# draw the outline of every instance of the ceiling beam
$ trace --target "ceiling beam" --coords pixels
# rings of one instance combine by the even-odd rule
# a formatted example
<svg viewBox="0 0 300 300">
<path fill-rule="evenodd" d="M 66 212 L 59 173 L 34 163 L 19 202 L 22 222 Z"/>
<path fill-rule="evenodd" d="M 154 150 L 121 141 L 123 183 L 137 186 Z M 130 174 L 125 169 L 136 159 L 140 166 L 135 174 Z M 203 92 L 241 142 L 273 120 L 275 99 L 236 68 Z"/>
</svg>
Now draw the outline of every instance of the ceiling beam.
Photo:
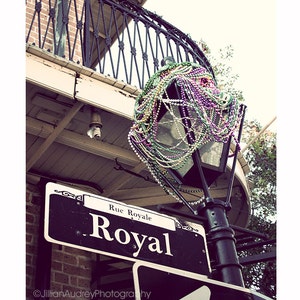
<svg viewBox="0 0 300 300">
<path fill-rule="evenodd" d="M 98 107 L 105 110 L 130 120 L 132 120 L 134 115 L 135 96 L 125 91 L 126 85 L 124 82 L 115 82 L 113 86 L 83 74 L 80 74 L 76 81 L 76 99 L 85 103 L 92 106 Z"/>
<path fill-rule="evenodd" d="M 166 192 L 157 184 L 157 185 L 152 187 L 138 188 L 123 189 L 119 189 L 109 195 L 114 199 L 116 199 L 121 201 L 125 200 L 129 200 L 139 198 L 139 199 L 149 197 L 149 196 L 154 197 L 161 197 L 166 195 Z M 188 193 L 183 191 L 181 192 L 188 201 L 194 201 L 198 199 L 196 198 L 200 198 L 204 195 L 202 190 L 196 190 L 192 193 Z M 210 192 L 213 198 L 222 198 L 226 197 L 227 193 L 227 187 L 223 187 L 225 188 L 220 188 L 210 189 Z M 238 187 L 234 187 L 233 189 L 233 193 L 235 192 Z"/>
<path fill-rule="evenodd" d="M 87 136 L 84 136 L 65 129 L 64 129 L 56 139 L 55 141 L 62 144 L 93 154 L 112 160 L 118 159 L 119 162 L 126 164 L 130 166 L 134 166 L 139 165 L 140 161 L 133 151 L 129 150 L 110 144 L 104 142 L 91 139 Z M 35 119 L 27 116 L 26 121 L 26 129 L 27 133 L 47 139 L 55 130 L 54 126 Z"/>
<path fill-rule="evenodd" d="M 163 204 L 171 203 L 175 203 L 178 201 L 174 197 L 165 193 L 162 188 L 158 186 L 157 188 L 145 188 L 143 196 L 139 193 L 143 191 L 143 189 L 131 189 L 129 194 L 127 190 L 127 198 L 124 190 L 120 190 L 112 194 L 112 198 L 123 202 L 127 204 L 141 206 L 147 206 Z M 227 193 L 227 189 L 217 189 L 213 190 L 210 190 L 212 197 L 218 199 L 222 199 L 226 197 Z M 194 194 L 190 194 L 182 192 L 182 194 L 186 200 L 190 202 L 199 200 L 203 195 L 202 191 Z M 237 186 L 234 190 L 239 189 Z M 119 197 L 117 196 L 122 195 Z"/>
<path fill-rule="evenodd" d="M 56 56 L 51 56 L 44 50 L 43 52 L 41 49 L 37 50 L 36 47 L 30 47 L 40 56 L 33 55 L 29 53 L 26 53 L 26 81 L 27 81 L 35 85 L 65 96 L 69 98 L 74 99 L 74 86 L 76 82 L 76 71 L 66 67 L 62 66 L 57 63 L 58 61 L 63 62 L 65 66 L 67 61 L 66 59 L 59 58 Z M 55 63 L 52 61 L 48 59 L 55 60 Z"/>
<path fill-rule="evenodd" d="M 134 113 L 135 98 L 140 94 L 141 90 L 109 76 L 106 76 L 98 72 L 54 55 L 37 47 L 27 46 L 26 61 L 26 80 L 33 84 L 55 92 L 66 97 L 80 101 L 84 103 L 113 113 L 131 120 L 133 119 Z"/>
<path fill-rule="evenodd" d="M 30 170 L 33 165 L 37 162 L 54 141 L 60 134 L 64 129 L 70 122 L 75 115 L 81 108 L 84 104 L 81 102 L 76 102 L 74 106 L 70 109 L 64 117 L 48 136 L 44 142 L 43 142 L 35 153 L 35 154 L 31 156 L 31 158 L 27 161 L 26 166 L 26 172 Z"/>
</svg>

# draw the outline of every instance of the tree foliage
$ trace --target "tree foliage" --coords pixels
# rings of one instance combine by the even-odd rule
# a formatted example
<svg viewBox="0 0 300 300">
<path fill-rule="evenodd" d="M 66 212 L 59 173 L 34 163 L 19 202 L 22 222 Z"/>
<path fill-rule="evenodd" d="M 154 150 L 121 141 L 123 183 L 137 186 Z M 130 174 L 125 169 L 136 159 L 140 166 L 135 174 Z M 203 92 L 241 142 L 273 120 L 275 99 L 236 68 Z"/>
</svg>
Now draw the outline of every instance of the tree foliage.
<svg viewBox="0 0 300 300">
<path fill-rule="evenodd" d="M 209 61 L 213 69 L 219 88 L 225 92 L 228 92 L 238 100 L 240 101 L 244 101 L 243 94 L 241 90 L 235 88 L 235 84 L 240 75 L 233 73 L 232 67 L 227 63 L 233 58 L 234 52 L 234 48 L 230 45 L 226 46 L 224 49 L 220 49 L 216 55 L 217 56 L 213 55 L 210 49 L 205 42 L 201 41 L 199 44 Z"/>
<path fill-rule="evenodd" d="M 254 140 L 247 150 L 245 157 L 249 165 L 251 171 L 248 178 L 252 185 L 251 193 L 252 209 L 252 214 L 261 218 L 273 219 L 276 218 L 276 133 L 270 131 L 266 131 Z M 246 143 L 253 139 L 253 137 L 257 136 L 261 129 L 260 125 L 256 120 L 251 122 L 247 122 L 244 127 Z"/>
<path fill-rule="evenodd" d="M 250 167 L 250 171 L 248 178 L 251 184 L 251 199 L 252 211 L 248 228 L 254 231 L 267 234 L 270 240 L 276 240 L 276 133 L 267 131 L 262 134 L 249 145 L 245 157 Z M 257 290 L 273 299 L 276 299 L 276 261 L 272 261 L 262 262 L 245 267 L 243 273 L 246 286 Z M 245 137 L 247 142 L 253 140 L 253 137 L 257 136 L 261 128 L 259 122 L 247 122 L 244 128 L 246 132 Z M 259 248 L 242 252 L 242 256 L 253 255 L 261 253 L 269 252 L 275 249 L 276 242 L 274 242 Z"/>
</svg>

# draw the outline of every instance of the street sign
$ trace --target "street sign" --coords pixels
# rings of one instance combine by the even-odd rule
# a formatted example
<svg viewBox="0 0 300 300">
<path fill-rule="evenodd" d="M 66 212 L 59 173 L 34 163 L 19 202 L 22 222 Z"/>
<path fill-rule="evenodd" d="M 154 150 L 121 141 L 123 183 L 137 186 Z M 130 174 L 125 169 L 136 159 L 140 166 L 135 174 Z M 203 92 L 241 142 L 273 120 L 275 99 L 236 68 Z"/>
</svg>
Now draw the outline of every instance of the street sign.
<svg viewBox="0 0 300 300">
<path fill-rule="evenodd" d="M 146 295 L 148 300 L 164 299 L 191 300 L 271 300 L 271 298 L 245 288 L 210 279 L 205 276 L 168 267 L 163 266 L 157 267 L 148 263 L 143 262 L 141 263 L 135 263 L 133 267 L 133 272 L 136 300 L 144 300 Z"/>
<path fill-rule="evenodd" d="M 189 222 L 185 222 L 172 217 L 139 207 L 124 204 L 118 201 L 87 193 L 76 189 L 53 183 L 47 183 L 46 188 L 45 211 L 45 239 L 50 242 L 90 251 L 133 261 L 146 261 L 175 268 L 206 275 L 210 275 L 210 269 L 204 229 L 201 225 Z"/>
</svg>

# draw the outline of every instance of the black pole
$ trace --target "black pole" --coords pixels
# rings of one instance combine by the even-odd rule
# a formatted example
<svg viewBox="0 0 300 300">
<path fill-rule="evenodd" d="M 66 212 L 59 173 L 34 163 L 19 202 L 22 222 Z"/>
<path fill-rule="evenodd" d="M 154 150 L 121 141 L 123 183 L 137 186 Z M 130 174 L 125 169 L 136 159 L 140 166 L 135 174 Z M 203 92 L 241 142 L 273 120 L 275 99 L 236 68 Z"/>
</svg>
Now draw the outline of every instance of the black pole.
<svg viewBox="0 0 300 300">
<path fill-rule="evenodd" d="M 206 220 L 205 224 L 208 242 L 211 244 L 210 253 L 216 263 L 215 270 L 212 275 L 214 279 L 239 286 L 244 287 L 244 282 L 241 270 L 243 268 L 239 263 L 237 254 L 233 229 L 229 225 L 227 217 L 227 211 L 231 209 L 230 198 L 225 202 L 221 200 L 211 198 L 208 185 L 202 167 L 199 154 L 197 151 L 193 153 L 192 158 L 194 163 L 197 167 L 199 176 L 202 183 L 205 199 L 205 201 L 201 204 L 197 210 L 198 216 L 203 216 Z M 187 133 L 188 142 L 192 143 L 194 139 L 194 134 L 191 130 L 188 135 Z M 180 99 L 180 93 L 176 84 L 174 84 L 178 99 Z M 231 179 L 233 182 L 235 167 L 235 161 L 234 164 L 231 171 L 233 175 Z M 188 129 L 192 127 L 191 123 L 186 119 Z M 181 116 L 188 115 L 188 112 L 183 113 L 180 109 Z M 231 192 L 231 186 L 228 186 L 229 191 L 227 196 L 230 196 Z M 239 138 L 240 138 L 242 123 L 240 125 Z M 243 114 L 244 119 L 244 106 L 242 106 Z M 237 158 L 237 150 L 235 153 L 235 159 Z"/>
<path fill-rule="evenodd" d="M 226 201 L 206 197 L 204 202 L 198 207 L 198 215 L 205 218 L 205 224 L 208 242 L 210 243 L 210 254 L 215 262 L 213 276 L 217 280 L 239 286 L 244 287 L 244 282 L 242 274 L 242 267 L 238 259 L 234 235 L 234 231 L 230 226 L 227 217 L 227 213 L 231 208 L 230 199 L 232 186 L 234 178 L 236 160 L 237 160 L 238 149 L 236 149 L 233 162 Z M 242 106 L 243 114 L 239 132 L 238 142 L 240 141 L 241 131 L 245 113 L 245 106 Z M 198 164 L 199 173 L 202 181 L 206 181 L 201 171 L 202 167 Z"/>
<path fill-rule="evenodd" d="M 231 208 L 228 204 L 226 205 L 224 201 L 217 199 L 206 198 L 203 203 L 199 206 L 198 211 L 199 216 L 205 217 L 205 227 L 207 235 L 207 239 L 210 246 L 209 251 L 211 259 L 215 261 L 214 270 L 212 275 L 214 279 L 227 283 L 239 286 L 244 287 L 244 282 L 241 270 L 243 268 L 239 263 L 237 254 L 233 229 L 229 225 L 227 218 L 227 211 Z"/>
</svg>

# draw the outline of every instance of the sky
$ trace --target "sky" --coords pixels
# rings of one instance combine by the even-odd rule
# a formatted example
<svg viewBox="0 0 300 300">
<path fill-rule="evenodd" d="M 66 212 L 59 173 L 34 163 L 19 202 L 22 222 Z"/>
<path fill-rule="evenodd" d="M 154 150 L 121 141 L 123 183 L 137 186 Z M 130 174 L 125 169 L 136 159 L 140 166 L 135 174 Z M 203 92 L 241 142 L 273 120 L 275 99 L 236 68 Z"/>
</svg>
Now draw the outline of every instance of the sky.
<svg viewBox="0 0 300 300">
<path fill-rule="evenodd" d="M 233 58 L 227 64 L 232 67 L 232 73 L 240 75 L 235 85 L 236 88 L 242 91 L 245 99 L 244 103 L 247 107 L 246 119 L 250 120 L 257 119 L 263 127 L 272 120 L 277 115 L 276 104 L 276 1 L 272 0 L 254 0 L 248 1 L 244 0 L 184 0 L 183 2 L 168 0 L 147 0 L 144 8 L 156 13 L 183 32 L 190 35 L 193 40 L 198 41 L 202 40 L 207 43 L 213 54 L 217 54 L 219 50 L 231 45 L 234 52 Z M 270 128 L 274 129 L 276 125 L 276 120 Z"/>
</svg>

